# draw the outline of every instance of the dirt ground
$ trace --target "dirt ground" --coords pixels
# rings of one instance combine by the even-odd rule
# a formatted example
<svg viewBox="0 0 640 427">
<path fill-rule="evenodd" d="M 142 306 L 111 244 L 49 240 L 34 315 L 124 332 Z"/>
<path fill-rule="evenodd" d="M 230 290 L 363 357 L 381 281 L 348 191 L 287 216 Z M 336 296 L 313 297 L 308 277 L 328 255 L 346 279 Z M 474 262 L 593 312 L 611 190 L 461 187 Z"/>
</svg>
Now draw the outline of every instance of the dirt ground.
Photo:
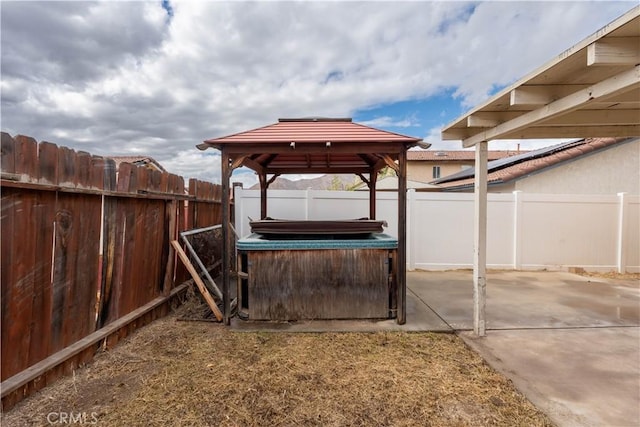
<svg viewBox="0 0 640 427">
<path fill-rule="evenodd" d="M 640 273 L 629 273 L 607 272 L 587 272 L 584 271 L 577 273 L 583 276 L 601 278 L 615 279 L 624 280 L 640 280 Z"/>
<path fill-rule="evenodd" d="M 82 417 L 84 424 L 111 426 L 415 426 L 550 426 L 551 422 L 517 391 L 509 380 L 494 371 L 455 335 L 426 333 L 332 333 L 310 334 L 234 332 L 217 323 L 177 321 L 180 314 L 175 313 L 138 331 L 113 349 L 100 353 L 93 362 L 22 402 L 2 416 L 2 426 L 48 425 L 64 416 Z"/>
</svg>

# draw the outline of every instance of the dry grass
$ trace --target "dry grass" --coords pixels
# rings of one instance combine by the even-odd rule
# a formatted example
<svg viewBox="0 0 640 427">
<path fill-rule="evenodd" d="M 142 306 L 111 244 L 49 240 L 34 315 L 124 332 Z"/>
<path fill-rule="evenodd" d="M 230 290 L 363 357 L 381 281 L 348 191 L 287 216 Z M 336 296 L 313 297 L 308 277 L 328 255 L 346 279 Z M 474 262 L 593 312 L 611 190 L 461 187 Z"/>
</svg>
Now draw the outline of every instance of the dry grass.
<svg viewBox="0 0 640 427">
<path fill-rule="evenodd" d="M 220 324 L 176 321 L 180 313 L 155 322 L 139 331 L 112 350 L 98 355 L 92 364 L 47 388 L 18 405 L 2 417 L 2 426 L 48 425 L 46 417 L 51 411 L 85 413 L 90 422 L 94 414 L 99 426 L 156 426 L 175 425 L 204 426 L 404 426 L 548 426 L 551 422 L 519 393 L 507 379 L 494 371 L 455 335 L 424 333 L 326 333 L 322 334 L 248 333 L 233 332 Z"/>
</svg>

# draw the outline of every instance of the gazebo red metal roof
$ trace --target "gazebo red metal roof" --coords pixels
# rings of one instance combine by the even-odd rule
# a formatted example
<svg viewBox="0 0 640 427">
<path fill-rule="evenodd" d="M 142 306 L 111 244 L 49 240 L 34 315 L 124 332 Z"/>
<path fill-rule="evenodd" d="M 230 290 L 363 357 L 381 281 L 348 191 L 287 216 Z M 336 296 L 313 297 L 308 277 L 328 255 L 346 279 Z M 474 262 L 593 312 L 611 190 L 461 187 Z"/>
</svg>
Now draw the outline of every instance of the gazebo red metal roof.
<svg viewBox="0 0 640 427">
<path fill-rule="evenodd" d="M 422 139 L 373 128 L 353 122 L 351 118 L 280 118 L 277 123 L 255 129 L 205 141 L 206 145 L 218 148 L 224 144 L 240 144 L 289 143 L 351 143 L 355 142 L 368 143 L 401 142 L 415 145 Z"/>
<path fill-rule="evenodd" d="M 256 171 L 259 175 L 270 174 L 329 173 L 341 173 L 368 174 L 388 166 L 395 168 L 398 154 L 421 143 L 422 139 L 373 128 L 353 122 L 351 118 L 302 118 L 298 119 L 279 119 L 277 123 L 255 129 L 205 141 L 197 147 L 203 149 L 213 147 L 227 152 L 234 163 L 233 167 L 246 166 Z"/>
</svg>

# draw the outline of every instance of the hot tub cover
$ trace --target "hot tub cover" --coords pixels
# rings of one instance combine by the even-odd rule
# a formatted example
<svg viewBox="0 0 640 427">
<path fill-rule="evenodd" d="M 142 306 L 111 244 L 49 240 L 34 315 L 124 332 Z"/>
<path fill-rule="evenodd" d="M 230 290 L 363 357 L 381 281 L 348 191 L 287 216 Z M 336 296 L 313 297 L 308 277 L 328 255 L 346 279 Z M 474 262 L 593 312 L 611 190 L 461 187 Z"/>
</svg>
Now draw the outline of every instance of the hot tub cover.
<svg viewBox="0 0 640 427">
<path fill-rule="evenodd" d="M 263 220 L 250 221 L 250 225 L 252 233 L 268 234 L 286 234 L 290 235 L 301 234 L 332 234 L 339 235 L 356 234 L 379 233 L 383 233 L 383 227 L 387 226 L 386 221 L 380 220 L 370 220 L 366 218 L 361 219 L 341 220 L 286 220 L 267 218 Z"/>
</svg>

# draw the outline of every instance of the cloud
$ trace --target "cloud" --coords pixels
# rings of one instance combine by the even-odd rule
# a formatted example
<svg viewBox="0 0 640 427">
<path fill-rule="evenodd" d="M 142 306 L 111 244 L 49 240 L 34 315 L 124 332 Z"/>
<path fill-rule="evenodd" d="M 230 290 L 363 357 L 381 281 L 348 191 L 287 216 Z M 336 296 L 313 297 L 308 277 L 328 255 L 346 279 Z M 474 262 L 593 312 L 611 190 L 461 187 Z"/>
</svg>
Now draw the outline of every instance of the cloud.
<svg viewBox="0 0 640 427">
<path fill-rule="evenodd" d="M 516 139 L 494 140 L 489 145 L 489 150 L 532 150 L 576 139 L 577 138 L 563 139 L 530 139 L 524 140 Z M 476 149 L 473 147 L 464 149 L 459 141 L 445 141 L 441 140 L 441 130 L 444 125 L 431 128 L 423 139 L 433 145 L 429 149 L 433 151 L 444 150 L 468 150 L 472 151 Z"/>
<path fill-rule="evenodd" d="M 363 120 L 359 121 L 359 123 L 367 126 L 381 128 L 397 127 L 402 128 L 414 127 L 420 125 L 415 115 L 413 115 L 409 117 L 404 117 L 399 119 L 389 116 L 379 116 L 374 119 L 370 120 Z"/>
<path fill-rule="evenodd" d="M 219 158 L 213 151 L 199 152 L 193 147 L 204 140 L 273 123 L 280 117 L 326 116 L 347 118 L 356 112 L 411 99 L 427 99 L 449 90 L 465 108 L 479 103 L 491 92 L 510 83 L 552 58 L 633 6 L 633 2 L 270 2 L 225 2 L 160 1 L 147 2 L 3 2 L 1 20 L 2 128 L 12 134 L 24 134 L 97 154 L 143 154 L 155 157 L 170 171 L 189 177 L 219 180 Z M 407 117 L 381 113 L 367 122 L 378 127 L 431 125 L 425 114 Z M 450 121 L 454 117 L 444 117 L 437 120 Z"/>
</svg>

